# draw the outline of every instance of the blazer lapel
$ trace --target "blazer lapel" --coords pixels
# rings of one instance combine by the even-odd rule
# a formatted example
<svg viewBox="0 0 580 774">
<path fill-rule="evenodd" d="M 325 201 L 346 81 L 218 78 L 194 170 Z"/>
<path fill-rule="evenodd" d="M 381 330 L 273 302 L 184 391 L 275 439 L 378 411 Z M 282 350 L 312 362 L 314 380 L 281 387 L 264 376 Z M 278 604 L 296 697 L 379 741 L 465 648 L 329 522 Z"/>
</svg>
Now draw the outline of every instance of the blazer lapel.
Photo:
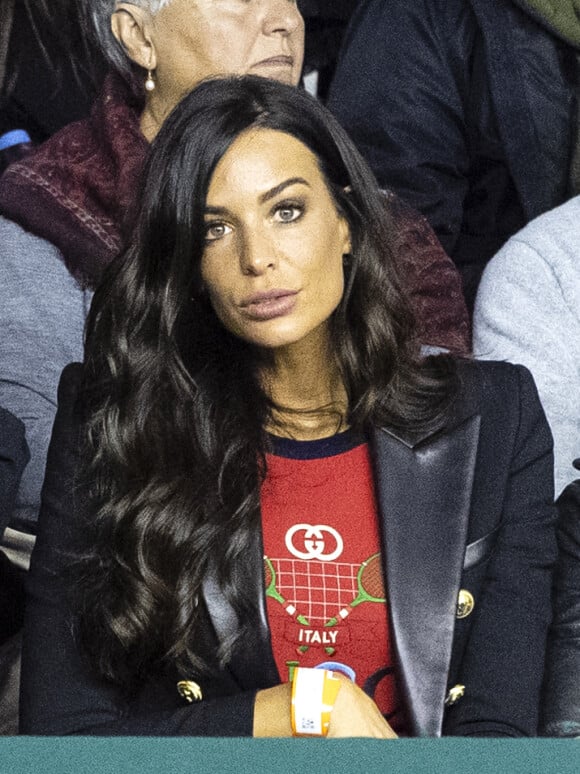
<svg viewBox="0 0 580 774">
<path fill-rule="evenodd" d="M 251 629 L 235 647 L 227 666 L 243 690 L 258 689 L 270 687 L 278 683 L 280 679 L 272 652 L 266 607 L 263 553 L 263 549 L 260 530 L 255 530 L 251 547 L 245 557 L 245 561 L 235 568 L 233 581 L 237 588 L 246 590 L 245 596 L 256 604 L 258 614 Z M 203 583 L 203 596 L 215 632 L 220 643 L 226 642 L 238 627 L 238 619 L 235 611 L 225 596 L 219 585 L 216 572 L 209 569 Z"/>
<path fill-rule="evenodd" d="M 374 432 L 373 453 L 382 532 L 383 550 L 391 624 L 398 659 L 401 689 L 405 697 L 414 736 L 440 736 L 454 628 L 457 599 L 463 563 L 479 432 L 480 417 L 475 414 L 454 427 L 427 438 L 398 436 L 389 430 L 379 429 Z"/>
</svg>

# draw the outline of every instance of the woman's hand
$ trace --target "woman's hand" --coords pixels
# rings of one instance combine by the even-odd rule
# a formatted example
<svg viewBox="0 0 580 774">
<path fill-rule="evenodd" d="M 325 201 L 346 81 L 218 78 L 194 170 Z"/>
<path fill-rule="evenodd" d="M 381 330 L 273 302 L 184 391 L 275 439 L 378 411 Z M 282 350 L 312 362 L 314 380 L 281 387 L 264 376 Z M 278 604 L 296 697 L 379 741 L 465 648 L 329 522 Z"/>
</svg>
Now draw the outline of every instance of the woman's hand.
<svg viewBox="0 0 580 774">
<path fill-rule="evenodd" d="M 385 720 L 373 700 L 369 697 L 347 677 L 335 672 L 341 681 L 341 685 L 331 715 L 328 738 L 362 737 L 383 738 L 397 738 L 396 734 Z M 292 737 L 290 716 L 291 698 L 291 683 L 285 683 L 275 687 L 259 691 L 255 697 L 253 731 L 254 737 Z"/>
<path fill-rule="evenodd" d="M 341 685 L 331 715 L 328 738 L 361 737 L 386 738 L 398 738 L 396 734 L 381 713 L 374 701 L 360 688 L 348 678 L 339 673 L 335 672 L 341 681 Z"/>
<path fill-rule="evenodd" d="M 254 707 L 253 737 L 292 737 L 291 718 L 291 683 L 284 683 L 275 687 L 259 691 L 256 695 Z"/>
</svg>

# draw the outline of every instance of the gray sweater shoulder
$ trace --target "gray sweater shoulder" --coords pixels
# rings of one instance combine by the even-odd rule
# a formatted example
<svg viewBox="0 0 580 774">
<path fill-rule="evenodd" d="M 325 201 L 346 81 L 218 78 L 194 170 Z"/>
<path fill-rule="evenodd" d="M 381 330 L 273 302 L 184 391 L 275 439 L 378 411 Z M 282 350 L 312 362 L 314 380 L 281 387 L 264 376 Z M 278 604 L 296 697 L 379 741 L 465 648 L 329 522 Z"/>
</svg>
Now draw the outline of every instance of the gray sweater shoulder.
<svg viewBox="0 0 580 774">
<path fill-rule="evenodd" d="M 69 273 L 58 250 L 53 244 L 26 231 L 12 221 L 0 217 L 0 404 L 24 422 L 31 458 L 22 478 L 14 524 L 20 528 L 31 527 L 36 519 L 47 449 L 56 409 L 58 383 L 61 371 L 68 362 L 82 360 L 84 324 L 91 294 L 83 290 Z"/>
<path fill-rule="evenodd" d="M 577 397 L 580 393 L 580 249 L 580 197 L 576 197 L 563 205 L 548 212 L 533 221 L 509 240 L 488 265 L 482 278 L 475 306 L 473 332 L 475 353 L 479 358 L 505 360 L 526 365 L 533 374 L 554 435 L 556 468 L 555 473 L 557 494 L 578 475 L 571 463 L 580 453 L 580 415 Z"/>
</svg>

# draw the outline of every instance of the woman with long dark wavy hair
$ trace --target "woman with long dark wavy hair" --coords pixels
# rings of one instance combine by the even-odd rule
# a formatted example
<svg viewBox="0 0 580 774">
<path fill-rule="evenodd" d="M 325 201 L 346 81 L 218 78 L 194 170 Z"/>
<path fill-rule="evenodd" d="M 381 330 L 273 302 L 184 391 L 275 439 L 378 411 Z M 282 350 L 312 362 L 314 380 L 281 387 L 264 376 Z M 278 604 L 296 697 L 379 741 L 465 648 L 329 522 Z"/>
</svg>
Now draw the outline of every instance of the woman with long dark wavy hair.
<svg viewBox="0 0 580 774">
<path fill-rule="evenodd" d="M 246 77 L 207 81 L 179 103 L 154 142 L 132 242 L 96 292 L 88 322 L 85 363 L 64 369 L 47 471 L 38 539 L 32 563 L 23 661 L 21 722 L 24 733 L 243 735 L 326 734 L 330 736 L 461 735 L 532 735 L 536 730 L 555 547 L 552 507 L 550 434 L 527 370 L 505 364 L 464 362 L 421 352 L 391 259 L 392 234 L 376 182 L 346 134 L 322 106 L 302 92 L 264 79 Z"/>
</svg>

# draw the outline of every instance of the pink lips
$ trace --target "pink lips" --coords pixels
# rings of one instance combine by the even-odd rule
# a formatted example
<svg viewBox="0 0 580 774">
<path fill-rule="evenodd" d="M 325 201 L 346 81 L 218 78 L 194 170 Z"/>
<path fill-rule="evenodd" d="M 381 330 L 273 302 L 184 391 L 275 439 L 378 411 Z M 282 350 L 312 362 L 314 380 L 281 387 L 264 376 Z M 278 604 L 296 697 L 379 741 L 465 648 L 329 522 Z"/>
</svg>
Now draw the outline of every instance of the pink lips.
<svg viewBox="0 0 580 774">
<path fill-rule="evenodd" d="M 252 320 L 263 321 L 273 319 L 290 313 L 293 309 L 296 303 L 297 295 L 296 291 L 280 289 L 254 294 L 243 301 L 240 306 L 244 315 Z"/>
</svg>

